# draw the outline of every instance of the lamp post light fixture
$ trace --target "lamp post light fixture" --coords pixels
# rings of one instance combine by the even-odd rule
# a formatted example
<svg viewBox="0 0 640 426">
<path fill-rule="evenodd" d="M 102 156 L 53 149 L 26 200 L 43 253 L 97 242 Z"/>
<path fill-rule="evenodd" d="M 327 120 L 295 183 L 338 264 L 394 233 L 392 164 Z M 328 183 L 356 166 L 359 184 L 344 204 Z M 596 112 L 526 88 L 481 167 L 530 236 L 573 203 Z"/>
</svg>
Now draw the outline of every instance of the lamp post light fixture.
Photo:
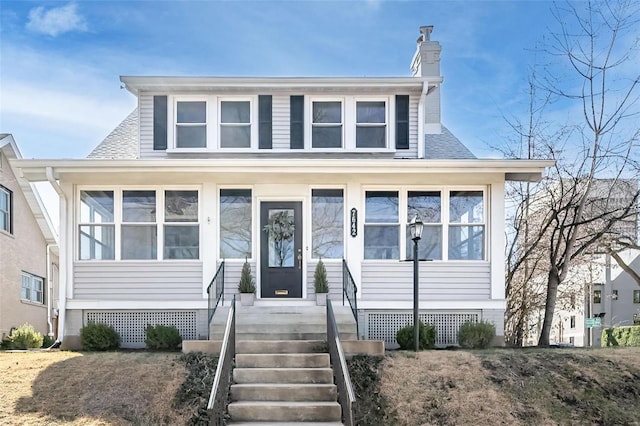
<svg viewBox="0 0 640 426">
<path fill-rule="evenodd" d="M 414 330 L 414 339 L 415 351 L 419 352 L 419 320 L 418 316 L 419 308 L 419 266 L 418 243 L 421 238 L 423 227 L 423 223 L 416 214 L 409 224 L 409 232 L 414 244 L 413 251 L 413 308 Z"/>
</svg>

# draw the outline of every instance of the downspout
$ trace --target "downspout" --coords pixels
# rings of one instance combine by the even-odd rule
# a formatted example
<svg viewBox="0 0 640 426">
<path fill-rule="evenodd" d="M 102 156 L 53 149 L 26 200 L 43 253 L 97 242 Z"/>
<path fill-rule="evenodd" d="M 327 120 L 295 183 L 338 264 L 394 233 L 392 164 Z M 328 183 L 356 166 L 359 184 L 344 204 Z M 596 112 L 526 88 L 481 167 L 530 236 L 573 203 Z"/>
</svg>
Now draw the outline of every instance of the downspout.
<svg viewBox="0 0 640 426">
<path fill-rule="evenodd" d="M 58 336 L 56 340 L 56 344 L 60 344 L 64 336 L 66 309 L 66 278 L 59 272 L 58 284 L 60 295 L 59 293 L 58 322 Z M 64 192 L 59 184 L 55 179 L 53 175 L 53 167 L 47 166 L 45 170 L 46 178 L 60 198 L 60 211 L 66 213 L 66 198 Z M 61 247 L 60 253 L 60 257 L 66 259 Z M 61 215 L 60 220 L 62 221 L 66 219 Z M 63 265 L 65 273 L 67 268 Z M 64 237 L 61 232 L 60 238 Z"/>
<path fill-rule="evenodd" d="M 426 97 L 428 90 L 429 84 L 428 80 L 424 80 L 418 105 L 418 125 L 417 158 L 421 159 L 424 158 L 424 123 L 425 119 L 424 114 L 424 105 Z"/>
<path fill-rule="evenodd" d="M 47 285 L 47 291 L 46 295 L 47 303 L 47 312 L 48 334 L 50 337 L 54 335 L 53 331 L 52 314 L 51 292 L 52 280 L 51 282 L 52 274 L 52 268 L 50 252 L 51 247 L 55 244 L 47 244 L 46 249 L 46 255 L 47 275 L 46 279 Z"/>
</svg>

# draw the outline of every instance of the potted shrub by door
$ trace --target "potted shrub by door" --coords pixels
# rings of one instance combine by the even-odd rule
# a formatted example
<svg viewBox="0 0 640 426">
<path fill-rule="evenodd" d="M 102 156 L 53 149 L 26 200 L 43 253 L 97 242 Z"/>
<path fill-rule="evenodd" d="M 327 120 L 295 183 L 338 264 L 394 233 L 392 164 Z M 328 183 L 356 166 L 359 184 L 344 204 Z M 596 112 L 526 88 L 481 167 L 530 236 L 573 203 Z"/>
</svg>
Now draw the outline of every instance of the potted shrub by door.
<svg viewBox="0 0 640 426">
<path fill-rule="evenodd" d="M 253 306 L 254 302 L 255 294 L 256 289 L 254 280 L 252 275 L 251 268 L 247 260 L 246 259 L 243 266 L 239 283 L 239 287 L 241 305 L 246 306 Z"/>
<path fill-rule="evenodd" d="M 329 290 L 326 269 L 321 259 L 320 259 L 315 269 L 314 274 L 314 282 L 316 297 L 316 304 L 319 306 L 326 306 L 327 295 Z"/>
</svg>

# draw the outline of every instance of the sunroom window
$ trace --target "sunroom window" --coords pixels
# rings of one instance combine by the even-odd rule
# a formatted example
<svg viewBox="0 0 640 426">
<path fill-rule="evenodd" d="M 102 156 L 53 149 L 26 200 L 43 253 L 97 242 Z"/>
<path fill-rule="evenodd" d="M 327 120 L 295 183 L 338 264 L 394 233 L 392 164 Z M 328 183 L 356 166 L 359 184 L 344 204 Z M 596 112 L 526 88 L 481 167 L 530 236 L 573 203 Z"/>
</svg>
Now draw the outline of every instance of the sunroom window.
<svg viewBox="0 0 640 426">
<path fill-rule="evenodd" d="M 342 148 L 342 134 L 343 126 L 342 101 L 312 101 L 312 148 Z"/>
<path fill-rule="evenodd" d="M 156 213 L 156 192 L 153 190 L 124 190 L 122 197 L 122 216 L 121 239 L 121 256 L 123 260 L 140 260 L 157 259 L 157 236 Z"/>
<path fill-rule="evenodd" d="M 387 128 L 386 119 L 386 105 L 384 101 L 358 101 L 356 104 L 356 148 L 386 148 L 386 143 Z"/>
<path fill-rule="evenodd" d="M 407 224 L 416 216 L 420 218 L 424 225 L 421 239 L 418 241 L 419 253 L 419 259 L 442 260 L 442 245 L 443 241 L 442 228 L 442 214 L 441 195 L 440 191 L 409 191 L 407 197 Z M 406 233 L 406 254 L 408 259 L 413 259 L 413 242 L 407 225 Z"/>
<path fill-rule="evenodd" d="M 199 259 L 198 191 L 194 190 L 165 190 L 164 259 Z"/>
<path fill-rule="evenodd" d="M 224 259 L 239 259 L 250 258 L 252 254 L 252 195 L 250 189 L 220 189 L 220 257 Z"/>
<path fill-rule="evenodd" d="M 312 189 L 312 253 L 314 258 L 331 259 L 339 259 L 343 257 L 344 249 L 344 212 L 343 189 Z"/>
<path fill-rule="evenodd" d="M 248 101 L 220 101 L 220 148 L 251 148 L 251 103 Z"/>
<path fill-rule="evenodd" d="M 449 260 L 480 260 L 484 259 L 484 204 L 482 191 L 451 191 L 449 199 L 449 228 L 448 237 L 449 241 L 448 256 Z"/>
<path fill-rule="evenodd" d="M 177 101 L 176 106 L 176 148 L 206 148 L 207 144 L 207 106 L 205 101 Z"/>
<path fill-rule="evenodd" d="M 399 199 L 397 191 L 366 191 L 365 210 L 364 241 L 364 255 L 365 259 L 399 259 L 399 220 L 398 201 Z"/>
<path fill-rule="evenodd" d="M 80 191 L 80 213 L 79 236 L 79 258 L 82 260 L 113 260 L 115 256 L 115 232 L 114 209 L 114 191 L 97 191 Z"/>
</svg>

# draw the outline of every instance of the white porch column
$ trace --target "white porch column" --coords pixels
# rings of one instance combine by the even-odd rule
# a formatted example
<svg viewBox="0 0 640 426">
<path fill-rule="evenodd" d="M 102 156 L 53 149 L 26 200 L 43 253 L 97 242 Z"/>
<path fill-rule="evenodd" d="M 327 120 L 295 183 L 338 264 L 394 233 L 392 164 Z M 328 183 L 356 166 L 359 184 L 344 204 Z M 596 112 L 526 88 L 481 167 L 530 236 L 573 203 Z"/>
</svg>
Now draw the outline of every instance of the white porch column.
<svg viewBox="0 0 640 426">
<path fill-rule="evenodd" d="M 490 189 L 490 211 L 489 236 L 490 240 L 489 245 L 489 258 L 491 262 L 491 299 L 505 300 L 505 294 L 505 210 L 505 186 L 504 181 L 491 184 Z"/>
<path fill-rule="evenodd" d="M 364 209 L 362 187 L 360 183 L 347 183 L 345 198 L 346 220 L 345 228 L 347 228 L 345 246 L 345 258 L 358 289 L 357 297 L 361 298 L 362 293 L 361 270 L 361 265 L 363 257 Z M 357 211 L 357 237 L 351 237 L 351 211 L 354 207 Z"/>
</svg>

